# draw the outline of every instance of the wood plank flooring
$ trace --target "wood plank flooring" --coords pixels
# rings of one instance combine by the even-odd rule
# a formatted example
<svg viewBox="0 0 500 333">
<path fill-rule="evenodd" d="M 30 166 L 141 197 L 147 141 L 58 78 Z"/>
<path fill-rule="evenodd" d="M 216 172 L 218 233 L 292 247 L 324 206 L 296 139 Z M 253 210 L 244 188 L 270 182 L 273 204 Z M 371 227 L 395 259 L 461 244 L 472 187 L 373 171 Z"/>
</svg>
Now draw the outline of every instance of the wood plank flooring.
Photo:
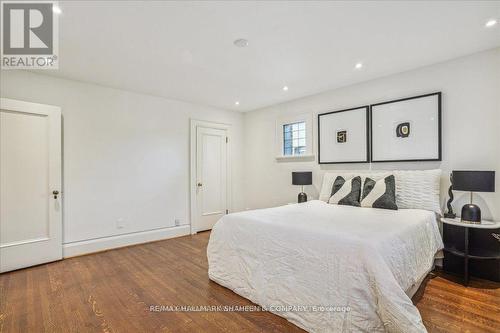
<svg viewBox="0 0 500 333">
<path fill-rule="evenodd" d="M 209 280 L 207 274 L 206 247 L 210 233 L 205 233 L 119 249 L 65 260 L 7 273 L 0 274 L 0 332 L 199 332 L 304 332 L 280 317 L 266 312 L 150 312 L 150 305 L 253 305 L 249 301 Z M 414 301 L 421 313 L 428 332 L 500 332 L 500 284 L 473 279 L 468 288 L 459 284 L 457 279 L 443 273 L 433 274 L 414 297 Z"/>
</svg>

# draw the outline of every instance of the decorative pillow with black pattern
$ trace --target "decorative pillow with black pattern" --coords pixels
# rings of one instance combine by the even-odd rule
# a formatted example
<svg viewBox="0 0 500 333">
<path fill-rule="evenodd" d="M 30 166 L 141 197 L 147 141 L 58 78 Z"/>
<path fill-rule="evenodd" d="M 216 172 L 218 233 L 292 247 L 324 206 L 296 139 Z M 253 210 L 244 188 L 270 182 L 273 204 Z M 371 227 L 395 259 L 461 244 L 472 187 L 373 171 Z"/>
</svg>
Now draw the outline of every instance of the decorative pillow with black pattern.
<svg viewBox="0 0 500 333">
<path fill-rule="evenodd" d="M 377 181 L 367 177 L 364 182 L 361 201 L 361 207 L 366 207 L 396 210 L 398 209 L 396 202 L 395 187 L 395 179 L 394 175 L 390 175 Z"/>
<path fill-rule="evenodd" d="M 335 180 L 332 187 L 331 196 L 328 203 L 332 204 L 347 205 L 360 207 L 361 183 L 361 177 L 357 176 L 346 180 L 342 176 L 338 176 Z"/>
</svg>

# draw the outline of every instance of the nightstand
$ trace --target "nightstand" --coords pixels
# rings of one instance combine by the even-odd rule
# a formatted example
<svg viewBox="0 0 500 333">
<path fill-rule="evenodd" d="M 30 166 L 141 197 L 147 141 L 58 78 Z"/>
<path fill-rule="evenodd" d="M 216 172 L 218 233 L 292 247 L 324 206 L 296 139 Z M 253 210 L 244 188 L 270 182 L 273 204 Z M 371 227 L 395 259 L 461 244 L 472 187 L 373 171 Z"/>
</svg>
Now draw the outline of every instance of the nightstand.
<svg viewBox="0 0 500 333">
<path fill-rule="evenodd" d="M 463 268 L 464 284 L 467 285 L 469 280 L 469 274 L 498 281 L 500 273 L 500 222 L 484 221 L 480 224 L 470 224 L 461 222 L 459 218 L 454 219 L 442 218 L 443 228 L 443 240 L 444 244 L 445 258 L 443 267 L 445 271 L 457 273 L 462 262 Z M 483 260 L 493 261 L 486 264 L 478 263 Z M 473 270 L 469 266 L 473 263 Z"/>
</svg>

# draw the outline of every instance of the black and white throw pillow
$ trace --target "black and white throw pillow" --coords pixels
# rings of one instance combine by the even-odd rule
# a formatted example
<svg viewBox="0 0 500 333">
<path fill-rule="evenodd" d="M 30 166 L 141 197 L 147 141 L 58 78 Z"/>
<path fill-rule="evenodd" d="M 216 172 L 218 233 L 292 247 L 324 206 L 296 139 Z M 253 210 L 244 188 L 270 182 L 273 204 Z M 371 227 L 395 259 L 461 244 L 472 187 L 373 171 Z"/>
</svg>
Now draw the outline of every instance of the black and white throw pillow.
<svg viewBox="0 0 500 333">
<path fill-rule="evenodd" d="M 367 177 L 365 180 L 363 187 L 361 203 L 361 207 L 367 207 L 387 209 L 396 210 L 398 209 L 396 202 L 395 187 L 395 179 L 394 175 L 390 175 L 377 181 Z"/>
<path fill-rule="evenodd" d="M 345 180 L 342 176 L 338 176 L 335 180 L 332 189 L 331 196 L 328 203 L 332 204 L 347 205 L 360 207 L 361 181 L 361 177 L 359 176 Z"/>
</svg>

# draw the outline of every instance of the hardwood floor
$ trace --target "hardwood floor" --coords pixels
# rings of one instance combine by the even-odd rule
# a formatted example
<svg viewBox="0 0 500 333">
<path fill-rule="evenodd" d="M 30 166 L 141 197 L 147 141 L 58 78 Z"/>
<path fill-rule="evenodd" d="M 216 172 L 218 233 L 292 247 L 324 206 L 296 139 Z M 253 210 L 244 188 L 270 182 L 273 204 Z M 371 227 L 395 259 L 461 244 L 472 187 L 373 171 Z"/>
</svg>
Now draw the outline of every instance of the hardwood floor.
<svg viewBox="0 0 500 333">
<path fill-rule="evenodd" d="M 114 250 L 91 255 L 72 258 L 0 275 L 0 332 L 218 332 L 304 332 L 280 317 L 264 312 L 150 312 L 150 305 L 252 305 L 249 301 L 210 281 L 207 276 L 206 246 L 210 235 L 206 232 L 193 236 L 189 236 Z M 437 273 L 430 277 L 414 298 L 429 332 L 500 332 L 500 284 L 472 279 L 468 289 L 457 283 L 456 279 L 443 273 Z"/>
</svg>

